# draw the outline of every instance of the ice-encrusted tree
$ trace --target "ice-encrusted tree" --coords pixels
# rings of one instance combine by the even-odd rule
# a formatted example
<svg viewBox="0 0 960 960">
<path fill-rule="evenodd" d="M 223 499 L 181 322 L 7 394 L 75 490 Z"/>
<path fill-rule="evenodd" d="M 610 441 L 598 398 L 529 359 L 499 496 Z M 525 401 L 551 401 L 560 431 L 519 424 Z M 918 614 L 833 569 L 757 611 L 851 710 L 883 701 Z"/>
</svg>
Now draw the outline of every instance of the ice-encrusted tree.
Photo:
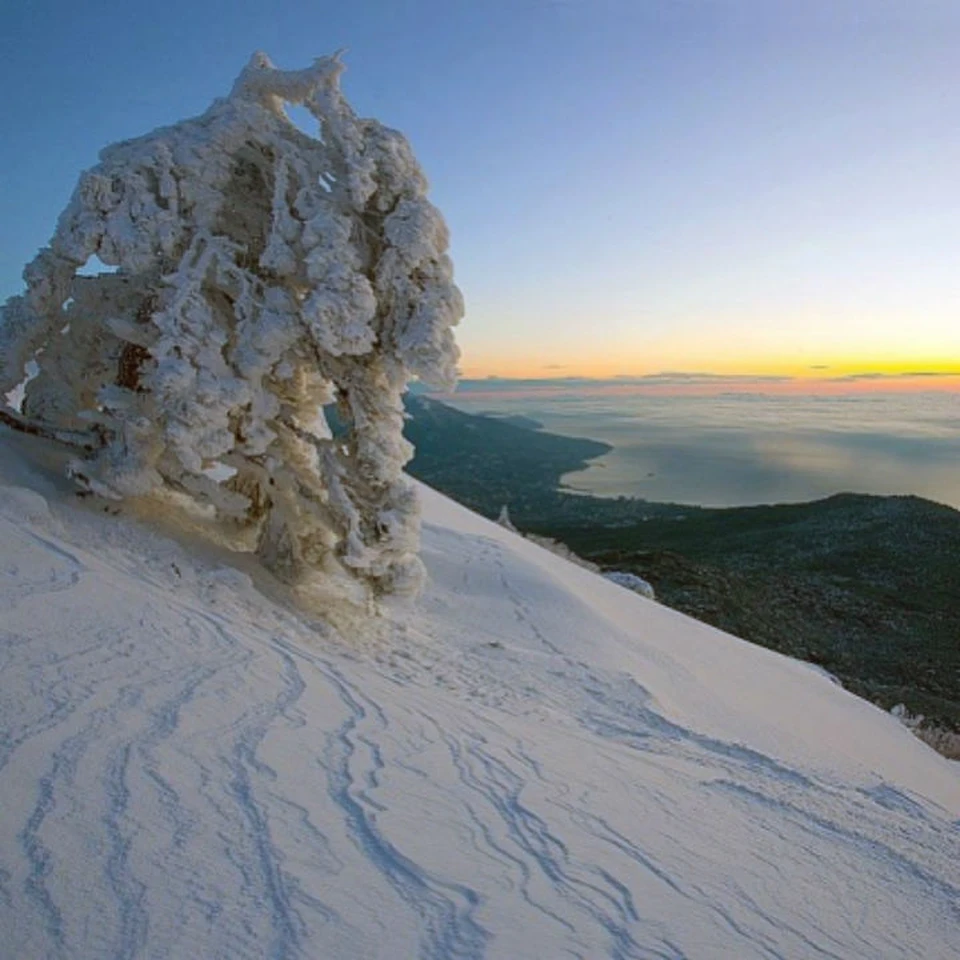
<svg viewBox="0 0 960 960">
<path fill-rule="evenodd" d="M 83 447 L 69 469 L 78 482 L 101 496 L 188 498 L 287 582 L 300 583 L 313 572 L 334 576 L 345 573 L 373 593 L 412 591 L 420 581 L 418 501 L 401 469 L 413 451 L 402 435 L 402 394 L 412 377 L 440 387 L 452 384 L 458 355 L 451 330 L 464 312 L 447 253 L 448 234 L 441 215 L 426 199 L 427 184 L 404 136 L 374 121 L 357 117 L 340 91 L 340 57 L 323 57 L 303 71 L 281 71 L 257 53 L 226 96 L 200 116 L 103 150 L 98 165 L 83 174 L 50 242 L 25 269 L 26 293 L 7 301 L 0 317 L 0 399 L 23 383 L 28 363 L 36 365 L 18 413 L 8 408 L 3 419 Z M 318 122 L 317 137 L 306 135 L 288 118 L 287 105 L 303 105 Z M 347 432 L 332 438 L 321 408 L 334 401 Z M 113 269 L 92 277 L 77 272 L 94 256 Z"/>
</svg>

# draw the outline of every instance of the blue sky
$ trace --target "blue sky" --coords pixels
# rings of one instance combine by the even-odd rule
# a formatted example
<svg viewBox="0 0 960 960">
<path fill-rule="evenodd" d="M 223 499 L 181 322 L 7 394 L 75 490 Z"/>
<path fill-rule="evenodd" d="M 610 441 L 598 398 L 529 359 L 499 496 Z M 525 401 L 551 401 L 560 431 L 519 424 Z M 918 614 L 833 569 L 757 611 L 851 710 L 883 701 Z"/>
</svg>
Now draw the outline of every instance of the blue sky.
<svg viewBox="0 0 960 960">
<path fill-rule="evenodd" d="M 18 291 L 21 267 L 47 239 L 81 169 L 94 163 L 100 146 L 200 112 L 226 90 L 252 51 L 263 48 L 281 67 L 296 67 L 339 47 L 348 47 L 345 89 L 357 109 L 404 131 L 411 139 L 453 233 L 453 254 L 469 310 L 460 336 L 468 375 L 644 374 L 664 370 L 795 373 L 816 367 L 835 370 L 960 369 L 960 283 L 956 238 L 960 207 L 960 3 L 929 0 L 514 0 L 510 2 L 182 2 L 21 2 L 5 13 L 0 41 L 0 71 L 6 92 L 0 154 L 0 297 Z"/>
</svg>

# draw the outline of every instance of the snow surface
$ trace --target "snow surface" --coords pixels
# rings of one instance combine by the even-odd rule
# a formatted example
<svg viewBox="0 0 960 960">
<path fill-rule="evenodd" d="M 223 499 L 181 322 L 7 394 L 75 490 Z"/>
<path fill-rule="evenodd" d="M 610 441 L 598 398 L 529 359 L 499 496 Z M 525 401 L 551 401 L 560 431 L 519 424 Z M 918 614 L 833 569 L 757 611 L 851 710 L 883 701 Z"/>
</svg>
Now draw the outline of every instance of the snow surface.
<svg viewBox="0 0 960 960">
<path fill-rule="evenodd" d="M 283 605 L 284 592 L 249 560 L 148 526 L 101 503 L 75 500 L 26 438 L 0 437 L 0 956 L 12 958 L 557 958 L 956 957 L 960 931 L 960 774 L 895 721 L 804 665 L 714 631 L 573 565 L 423 488 L 427 590 L 411 610 L 398 605 L 376 624 L 340 619 L 339 634 Z"/>
</svg>

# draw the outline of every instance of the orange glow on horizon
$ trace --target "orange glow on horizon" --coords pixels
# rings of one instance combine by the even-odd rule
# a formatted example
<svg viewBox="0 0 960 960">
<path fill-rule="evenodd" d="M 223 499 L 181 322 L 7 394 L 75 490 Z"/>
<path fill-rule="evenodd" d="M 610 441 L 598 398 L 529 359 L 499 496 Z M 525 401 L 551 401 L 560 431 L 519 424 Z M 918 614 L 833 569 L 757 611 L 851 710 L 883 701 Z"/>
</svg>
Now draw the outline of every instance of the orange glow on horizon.
<svg viewBox="0 0 960 960">
<path fill-rule="evenodd" d="M 658 393 L 681 391 L 685 393 L 746 392 L 805 393 L 917 392 L 921 391 L 960 392 L 960 361 L 924 358 L 894 359 L 876 357 L 838 360 L 820 363 L 801 363 L 796 360 L 778 360 L 756 363 L 735 362 L 700 364 L 693 359 L 682 365 L 674 363 L 640 368 L 615 360 L 606 362 L 554 363 L 532 366 L 527 358 L 472 363 L 469 357 L 461 366 L 461 380 L 499 379 L 540 380 L 578 379 L 607 381 L 621 379 L 631 393 L 640 389 Z M 607 388 L 617 390 L 621 385 L 605 384 Z"/>
<path fill-rule="evenodd" d="M 601 394 L 702 395 L 707 396 L 722 393 L 816 394 L 833 395 L 885 392 L 907 393 L 930 392 L 960 393 L 960 364 L 936 362 L 894 363 L 838 363 L 799 367 L 795 364 L 771 364 L 760 370 L 696 367 L 647 370 L 637 373 L 624 373 L 622 367 L 586 368 L 563 365 L 552 365 L 531 370 L 527 364 L 498 364 L 488 368 L 468 363 L 461 368 L 461 380 L 492 380 L 490 392 L 501 396 L 514 392 L 496 385 L 497 380 L 544 381 L 538 390 L 567 393 L 578 388 L 576 380 L 583 380 L 583 388 Z M 550 382 L 571 379 L 572 385 Z M 469 394 L 476 396 L 484 392 L 473 388 Z"/>
<path fill-rule="evenodd" d="M 859 380 L 825 379 L 763 380 L 749 377 L 688 382 L 677 381 L 671 382 L 632 380 L 621 384 L 586 378 L 566 384 L 554 383 L 544 379 L 542 387 L 509 388 L 492 379 L 489 390 L 473 388 L 462 396 L 473 399 L 490 398 L 506 399 L 528 397 L 534 389 L 539 396 L 561 396 L 584 392 L 600 396 L 624 396 L 639 395 L 662 396 L 714 396 L 722 394 L 814 395 L 835 396 L 876 393 L 960 393 L 960 375 L 940 377 L 884 377 Z"/>
<path fill-rule="evenodd" d="M 622 357 L 599 361 L 584 358 L 564 363 L 531 364 L 529 357 L 502 358 L 485 357 L 478 359 L 467 355 L 461 365 L 462 377 L 469 379 L 496 377 L 507 379 L 554 379 L 560 377 L 581 377 L 593 379 L 640 377 L 663 374 L 668 371 L 724 376 L 751 377 L 781 376 L 813 380 L 827 380 L 839 377 L 876 375 L 903 377 L 912 374 L 960 377 L 960 360 L 933 359 L 928 357 L 894 358 L 877 356 L 873 358 L 840 358 L 827 362 L 799 362 L 795 359 L 759 359 L 700 362 L 695 356 L 678 363 L 675 357 L 666 362 L 631 363 Z"/>
</svg>

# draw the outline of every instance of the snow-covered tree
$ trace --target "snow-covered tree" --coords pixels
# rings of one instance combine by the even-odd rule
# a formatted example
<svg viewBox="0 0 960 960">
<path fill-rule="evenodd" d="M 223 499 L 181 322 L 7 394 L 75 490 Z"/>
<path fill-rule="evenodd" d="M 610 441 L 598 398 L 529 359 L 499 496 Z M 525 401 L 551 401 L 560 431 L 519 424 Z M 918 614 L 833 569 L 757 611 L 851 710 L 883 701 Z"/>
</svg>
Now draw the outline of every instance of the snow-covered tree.
<svg viewBox="0 0 960 960">
<path fill-rule="evenodd" d="M 402 394 L 412 377 L 444 388 L 454 381 L 457 352 L 451 330 L 464 312 L 448 256 L 446 224 L 426 198 L 427 184 L 405 137 L 373 120 L 358 118 L 340 92 L 340 58 L 325 56 L 303 71 L 280 71 L 258 53 L 240 75 L 228 97 L 216 101 L 204 115 L 104 149 L 98 165 L 83 174 L 51 241 L 25 269 L 26 293 L 7 302 L 0 317 L 0 399 L 23 383 L 29 362 L 39 371 L 26 385 L 19 413 L 7 409 L 3 418 L 84 448 L 69 469 L 80 484 L 101 496 L 187 498 L 286 581 L 347 573 L 374 593 L 411 591 L 420 582 L 418 501 L 401 469 L 413 451 L 402 435 Z M 306 135 L 289 119 L 287 105 L 303 105 L 318 122 L 317 137 Z M 334 440 L 323 419 L 322 406 L 335 401 L 347 433 Z M 90 276 L 77 273 L 93 256 L 113 270 Z"/>
</svg>

